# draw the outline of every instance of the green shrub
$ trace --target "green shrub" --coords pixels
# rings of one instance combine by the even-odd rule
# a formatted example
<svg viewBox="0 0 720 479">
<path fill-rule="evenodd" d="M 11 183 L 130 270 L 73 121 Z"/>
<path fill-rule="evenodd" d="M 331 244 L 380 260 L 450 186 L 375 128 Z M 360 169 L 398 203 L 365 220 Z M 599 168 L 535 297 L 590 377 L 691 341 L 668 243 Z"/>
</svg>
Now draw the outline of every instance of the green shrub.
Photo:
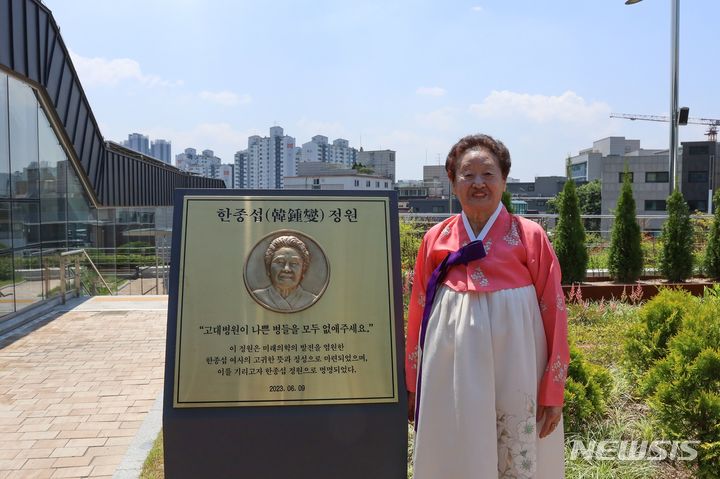
<svg viewBox="0 0 720 479">
<path fill-rule="evenodd" d="M 639 323 L 632 326 L 628 331 L 624 347 L 624 356 L 625 364 L 629 366 L 631 375 L 637 379 L 641 378 L 657 361 L 663 359 L 667 354 L 668 343 L 672 337 L 676 335 L 680 328 L 683 320 L 697 303 L 697 299 L 690 294 L 682 290 L 670 289 L 663 289 L 653 298 L 641 307 Z"/>
<path fill-rule="evenodd" d="M 584 429 L 589 419 L 603 414 L 606 408 L 606 402 L 612 386 L 612 380 L 609 372 L 604 367 L 588 363 L 579 349 L 571 345 L 570 350 L 570 361 L 564 396 L 565 400 L 563 411 L 564 424 L 566 432 L 578 432 Z"/>
<path fill-rule="evenodd" d="M 401 266 L 403 270 L 414 270 L 414 267 L 417 255 L 422 239 L 422 235 L 421 231 L 415 223 L 411 221 L 406 221 L 402 220 L 399 225 L 400 240 Z"/>
<path fill-rule="evenodd" d="M 650 395 L 649 403 L 663 430 L 671 439 L 692 440 L 700 441 L 698 459 L 698 478 L 720 478 L 720 303 L 717 298 L 709 298 L 700 303 L 693 313 L 685 318 L 680 332 L 670 340 L 667 356 L 650 369 L 643 383 L 644 391 Z"/>
<path fill-rule="evenodd" d="M 704 266 L 705 272 L 710 278 L 720 279 L 720 190 L 717 190 L 714 196 L 714 202 L 715 208 L 713 221 L 710 230 L 707 247 L 704 260 Z"/>
<path fill-rule="evenodd" d="M 693 274 L 693 230 L 690 219 L 688 206 L 679 190 L 675 189 L 667 199 L 668 218 L 664 224 L 662 230 L 661 239 L 663 246 L 660 253 L 660 262 L 659 267 L 662 275 L 672 282 L 682 282 Z"/>
<path fill-rule="evenodd" d="M 501 200 L 506 209 L 510 214 L 514 214 L 514 209 L 512 206 L 512 197 L 511 195 L 508 191 L 504 191 L 501 196 Z"/>
<path fill-rule="evenodd" d="M 628 170 L 626 165 L 623 184 L 615 212 L 615 220 L 612 228 L 610 250 L 608 262 L 609 275 L 615 280 L 621 282 L 634 282 L 641 276 L 643 265 L 643 255 L 641 247 L 641 237 L 640 228 L 636 219 L 636 207 L 632 192 L 632 188 L 629 178 Z"/>
<path fill-rule="evenodd" d="M 553 235 L 553 247 L 560 262 L 563 284 L 568 284 L 585 281 L 588 262 L 588 254 L 585 242 L 585 230 L 581 218 L 579 204 L 574 181 L 569 180 L 565 183 L 559 203 L 559 220 Z"/>
</svg>

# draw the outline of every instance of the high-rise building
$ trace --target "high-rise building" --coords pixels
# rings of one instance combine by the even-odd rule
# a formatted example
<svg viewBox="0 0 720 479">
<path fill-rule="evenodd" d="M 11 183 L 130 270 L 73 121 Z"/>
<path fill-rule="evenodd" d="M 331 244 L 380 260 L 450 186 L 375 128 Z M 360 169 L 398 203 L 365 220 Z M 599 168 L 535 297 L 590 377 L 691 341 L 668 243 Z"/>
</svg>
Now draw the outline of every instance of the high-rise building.
<svg viewBox="0 0 720 479">
<path fill-rule="evenodd" d="M 221 159 L 215 156 L 213 150 L 203 150 L 201 154 L 198 154 L 196 149 L 192 148 L 186 148 L 183 153 L 176 155 L 176 166 L 180 169 L 198 175 L 213 178 L 218 178 L 217 171 L 221 164 Z"/>
<path fill-rule="evenodd" d="M 243 188 L 246 184 L 247 170 L 248 150 L 237 151 L 234 158 L 234 185 L 238 188 Z"/>
<path fill-rule="evenodd" d="M 283 189 L 284 176 L 294 176 L 299 148 L 295 146 L 295 138 L 285 135 L 281 127 L 275 126 L 270 129 L 270 137 L 262 137 L 255 135 L 248 138 L 248 146 L 245 159 L 240 158 L 244 163 L 238 175 L 243 181 L 235 186 L 242 188 L 265 189 Z M 238 161 L 238 154 L 235 159 Z"/>
<path fill-rule="evenodd" d="M 124 146 L 138 152 L 146 155 L 150 155 L 150 148 L 149 137 L 145 135 L 138 133 L 132 133 L 128 135 L 128 140 L 123 142 L 123 146 Z"/>
<path fill-rule="evenodd" d="M 224 181 L 227 188 L 234 188 L 235 184 L 234 171 L 234 165 L 230 164 L 223 164 L 212 168 L 214 172 L 213 178 L 220 179 Z"/>
<path fill-rule="evenodd" d="M 167 164 L 171 164 L 171 142 L 163 139 L 156 139 L 151 142 L 150 155 L 151 156 Z"/>
<path fill-rule="evenodd" d="M 169 141 L 162 139 L 156 139 L 151 142 L 148 136 L 140 133 L 132 133 L 128 135 L 128 139 L 122 142 L 122 145 L 128 148 L 145 155 L 153 157 L 167 164 L 171 164 L 171 144 Z"/>
<path fill-rule="evenodd" d="M 328 137 L 321 135 L 317 135 L 312 137 L 311 141 L 303 144 L 301 152 L 301 161 L 335 163 L 339 163 L 347 167 L 351 167 L 356 160 L 357 154 L 357 150 L 349 146 L 349 141 L 341 138 L 336 139 L 330 145 L 328 142 Z"/>
<path fill-rule="evenodd" d="M 394 182 L 395 180 L 395 151 L 391 150 L 366 151 L 361 148 L 359 152 L 357 153 L 356 162 L 372 169 L 374 174 L 389 178 Z"/>
</svg>

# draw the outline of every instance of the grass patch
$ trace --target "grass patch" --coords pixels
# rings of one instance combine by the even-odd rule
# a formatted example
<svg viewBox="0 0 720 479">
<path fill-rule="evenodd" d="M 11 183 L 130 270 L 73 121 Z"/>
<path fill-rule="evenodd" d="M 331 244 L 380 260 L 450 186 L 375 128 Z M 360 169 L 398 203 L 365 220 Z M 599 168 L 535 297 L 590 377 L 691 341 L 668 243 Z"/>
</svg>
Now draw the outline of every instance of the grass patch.
<svg viewBox="0 0 720 479">
<path fill-rule="evenodd" d="M 162 430 L 160 431 L 147 458 L 144 463 L 142 471 L 140 475 L 140 479 L 164 479 L 164 459 L 163 436 Z"/>
<path fill-rule="evenodd" d="M 579 303 L 568 304 L 568 326 L 571 340 L 582 351 L 589 362 L 611 369 L 618 367 L 624 341 L 628 329 L 639 321 L 638 307 L 617 301 L 609 301 L 591 302 L 583 301 Z"/>
</svg>

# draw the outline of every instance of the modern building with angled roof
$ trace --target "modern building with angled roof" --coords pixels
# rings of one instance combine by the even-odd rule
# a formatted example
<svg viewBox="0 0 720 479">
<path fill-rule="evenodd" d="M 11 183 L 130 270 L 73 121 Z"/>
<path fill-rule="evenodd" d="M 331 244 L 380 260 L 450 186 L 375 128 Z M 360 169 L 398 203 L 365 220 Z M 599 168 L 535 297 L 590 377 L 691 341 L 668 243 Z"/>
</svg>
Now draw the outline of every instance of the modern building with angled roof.
<svg viewBox="0 0 720 479">
<path fill-rule="evenodd" d="M 56 274 L 59 253 L 69 249 L 83 248 L 112 254 L 126 243 L 141 240 L 154 246 L 157 235 L 149 232 L 171 229 L 173 192 L 175 188 L 224 188 L 223 181 L 191 175 L 151 157 L 104 140 L 50 9 L 37 0 L 0 0 L 0 323 L 14 312 L 57 295 Z M 112 261 L 105 265 L 110 274 L 121 266 Z"/>
</svg>

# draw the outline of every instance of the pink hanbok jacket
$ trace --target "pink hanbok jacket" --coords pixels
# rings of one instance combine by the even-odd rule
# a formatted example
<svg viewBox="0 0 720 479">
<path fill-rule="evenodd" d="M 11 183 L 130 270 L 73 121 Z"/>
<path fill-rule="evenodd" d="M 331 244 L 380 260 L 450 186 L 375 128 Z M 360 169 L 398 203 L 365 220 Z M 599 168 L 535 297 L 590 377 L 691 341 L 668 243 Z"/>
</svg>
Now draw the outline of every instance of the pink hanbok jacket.
<svg viewBox="0 0 720 479">
<path fill-rule="evenodd" d="M 545 406 L 559 406 L 563 404 L 565 382 L 569 360 L 569 352 L 567 336 L 567 314 L 561 283 L 560 265 L 542 227 L 532 221 L 511 214 L 503 207 L 494 224 L 483 241 L 487 256 L 466 265 L 456 265 L 449 270 L 443 284 L 459 292 L 473 291 L 480 292 L 490 292 L 534 285 L 546 335 L 548 356 L 546 368 L 539 387 L 538 404 Z M 470 241 L 464 226 L 461 215 L 456 215 L 432 227 L 424 237 L 418 253 L 414 274 L 407 330 L 406 359 L 406 383 L 408 391 L 414 392 L 416 388 L 419 332 L 425 301 L 425 289 L 431 274 L 449 252 L 455 251 Z"/>
</svg>

